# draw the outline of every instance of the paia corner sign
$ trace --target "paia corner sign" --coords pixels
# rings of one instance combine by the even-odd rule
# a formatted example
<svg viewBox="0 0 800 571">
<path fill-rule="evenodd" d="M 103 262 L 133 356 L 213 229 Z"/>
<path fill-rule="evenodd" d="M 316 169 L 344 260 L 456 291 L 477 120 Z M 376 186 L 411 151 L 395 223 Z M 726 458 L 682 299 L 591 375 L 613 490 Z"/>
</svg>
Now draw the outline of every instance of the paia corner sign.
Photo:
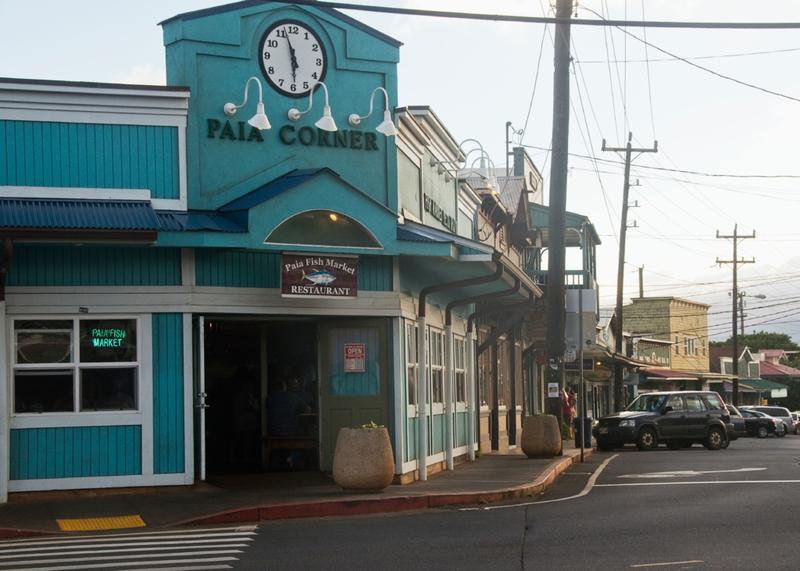
<svg viewBox="0 0 800 571">
<path fill-rule="evenodd" d="M 358 279 L 358 257 L 342 256 L 290 254 L 283 253 L 282 257 L 281 270 L 281 292 L 283 297 L 353 298 L 357 298 L 358 293 L 357 285 Z"/>
</svg>

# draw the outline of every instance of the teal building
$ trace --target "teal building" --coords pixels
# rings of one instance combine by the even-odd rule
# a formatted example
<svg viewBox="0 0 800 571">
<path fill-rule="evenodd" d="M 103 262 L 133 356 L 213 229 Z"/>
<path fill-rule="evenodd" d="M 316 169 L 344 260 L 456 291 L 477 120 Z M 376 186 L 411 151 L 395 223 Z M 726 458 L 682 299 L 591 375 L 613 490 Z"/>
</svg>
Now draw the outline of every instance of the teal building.
<svg viewBox="0 0 800 571">
<path fill-rule="evenodd" d="M 331 471 L 338 429 L 374 422 L 388 428 L 393 448 L 397 484 L 411 481 L 474 456 L 478 441 L 472 298 L 502 293 L 509 304 L 541 295 L 540 289 L 504 253 L 475 239 L 476 198 L 458 180 L 441 177 L 435 164 L 464 158 L 435 115 L 408 108 L 397 114 L 399 42 L 334 10 L 259 1 L 246 1 L 179 15 L 162 22 L 167 65 L 167 87 L 0 78 L 0 412 L 0 497 L 24 491 L 191 484 L 221 473 L 282 469 L 284 439 L 270 431 L 269 395 L 283 381 L 307 402 L 293 446 L 301 448 L 305 469 Z"/>
</svg>

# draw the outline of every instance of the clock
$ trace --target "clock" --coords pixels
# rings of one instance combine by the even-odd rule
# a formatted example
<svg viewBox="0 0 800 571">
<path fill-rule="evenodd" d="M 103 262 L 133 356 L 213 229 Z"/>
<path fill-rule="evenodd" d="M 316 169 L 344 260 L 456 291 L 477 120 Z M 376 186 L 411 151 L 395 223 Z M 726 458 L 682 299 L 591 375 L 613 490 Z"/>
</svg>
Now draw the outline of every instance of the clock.
<svg viewBox="0 0 800 571">
<path fill-rule="evenodd" d="M 269 26 L 259 42 L 259 61 L 262 72 L 268 83 L 280 94 L 293 98 L 302 98 L 309 95 L 315 83 L 324 80 L 327 69 L 327 56 L 324 45 L 315 31 L 302 22 L 294 20 L 281 20 Z"/>
</svg>

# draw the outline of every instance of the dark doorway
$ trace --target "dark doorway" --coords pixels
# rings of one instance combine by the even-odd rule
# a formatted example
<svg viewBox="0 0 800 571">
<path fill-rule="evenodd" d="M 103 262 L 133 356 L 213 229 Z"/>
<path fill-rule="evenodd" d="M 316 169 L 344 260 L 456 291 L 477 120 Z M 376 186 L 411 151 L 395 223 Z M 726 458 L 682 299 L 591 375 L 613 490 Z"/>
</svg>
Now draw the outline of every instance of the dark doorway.
<svg viewBox="0 0 800 571">
<path fill-rule="evenodd" d="M 208 476 L 260 473 L 268 470 L 275 462 L 267 463 L 267 409 L 268 387 L 284 381 L 288 389 L 299 392 L 308 402 L 313 414 L 303 415 L 304 433 L 314 437 L 314 446 L 304 454 L 303 468 L 316 468 L 316 439 L 318 431 L 316 426 L 317 362 L 317 323 L 312 321 L 260 321 L 229 318 L 207 318 L 205 337 L 205 385 L 207 394 L 206 427 L 206 468 Z M 298 379 L 295 387 L 288 386 L 291 378 Z M 269 454 L 281 456 L 282 452 L 273 451 Z"/>
</svg>

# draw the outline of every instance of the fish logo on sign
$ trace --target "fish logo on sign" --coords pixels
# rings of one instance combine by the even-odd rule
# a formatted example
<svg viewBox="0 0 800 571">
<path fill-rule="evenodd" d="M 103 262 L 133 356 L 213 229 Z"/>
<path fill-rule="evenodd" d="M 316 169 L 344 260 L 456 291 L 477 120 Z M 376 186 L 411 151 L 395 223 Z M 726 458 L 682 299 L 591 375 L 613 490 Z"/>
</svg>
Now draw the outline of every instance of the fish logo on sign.
<svg viewBox="0 0 800 571">
<path fill-rule="evenodd" d="M 312 282 L 317 285 L 321 285 L 326 286 L 328 285 L 337 279 L 332 273 L 327 270 L 316 270 L 314 267 L 314 272 L 307 275 L 305 274 L 304 270 L 301 270 L 303 278 L 308 280 Z"/>
</svg>

